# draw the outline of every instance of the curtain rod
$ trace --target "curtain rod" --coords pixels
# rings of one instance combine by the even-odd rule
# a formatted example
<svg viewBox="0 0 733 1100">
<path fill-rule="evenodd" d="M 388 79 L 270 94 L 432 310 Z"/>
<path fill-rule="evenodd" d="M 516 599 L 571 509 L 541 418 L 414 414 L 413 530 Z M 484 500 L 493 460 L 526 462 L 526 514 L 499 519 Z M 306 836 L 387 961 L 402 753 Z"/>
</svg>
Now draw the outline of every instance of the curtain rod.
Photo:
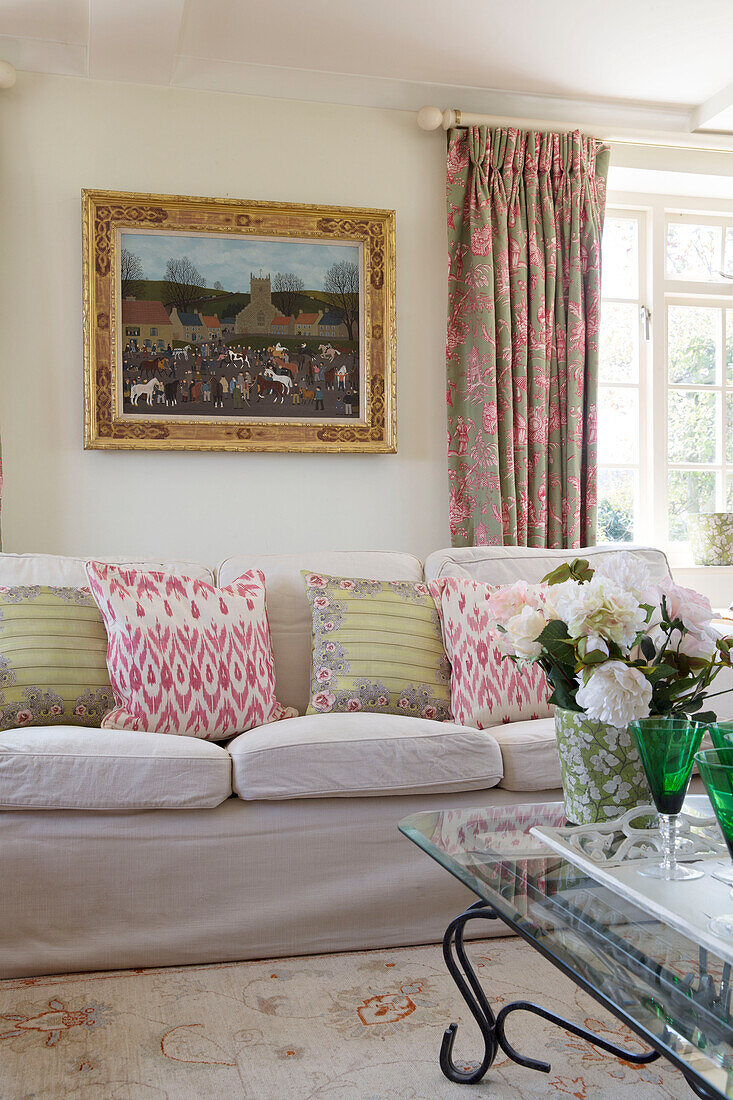
<svg viewBox="0 0 733 1100">
<path fill-rule="evenodd" d="M 675 148 L 728 153 L 733 152 L 733 137 L 714 133 L 710 134 L 639 130 L 632 128 L 608 129 L 582 126 L 550 120 L 529 119 L 477 114 L 454 109 L 442 109 L 432 106 L 425 106 L 417 112 L 417 124 L 420 129 L 428 131 L 484 125 L 511 127 L 541 131 L 568 132 L 580 129 L 589 136 L 614 144 L 655 146 L 662 148 Z"/>
</svg>

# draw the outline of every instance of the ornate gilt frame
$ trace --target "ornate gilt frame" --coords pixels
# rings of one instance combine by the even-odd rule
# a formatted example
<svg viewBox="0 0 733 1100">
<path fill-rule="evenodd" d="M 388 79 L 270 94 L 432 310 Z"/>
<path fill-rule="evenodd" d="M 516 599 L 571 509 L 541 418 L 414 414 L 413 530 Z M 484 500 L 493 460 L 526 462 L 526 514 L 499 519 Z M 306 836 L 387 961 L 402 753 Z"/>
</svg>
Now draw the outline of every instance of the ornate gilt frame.
<svg viewBox="0 0 733 1100">
<path fill-rule="evenodd" d="M 88 449 L 202 450 L 285 452 L 396 452 L 395 211 L 89 190 L 82 191 L 83 248 L 85 415 L 84 447 Z M 121 412 L 119 395 L 118 330 L 120 311 L 117 277 L 119 229 L 165 228 L 170 230 L 347 241 L 362 245 L 363 328 L 365 387 L 364 413 L 360 421 L 283 421 L 225 418 L 187 419 L 183 417 L 129 416 Z"/>
</svg>

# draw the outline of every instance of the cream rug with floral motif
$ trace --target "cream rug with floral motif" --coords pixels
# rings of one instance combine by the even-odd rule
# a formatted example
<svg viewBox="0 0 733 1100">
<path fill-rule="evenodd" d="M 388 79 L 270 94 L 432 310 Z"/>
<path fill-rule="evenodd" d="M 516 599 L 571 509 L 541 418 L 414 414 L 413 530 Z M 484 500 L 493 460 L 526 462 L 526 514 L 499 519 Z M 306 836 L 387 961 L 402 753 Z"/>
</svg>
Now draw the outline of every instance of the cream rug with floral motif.
<svg viewBox="0 0 733 1100">
<path fill-rule="evenodd" d="M 494 1100 L 528 1100 L 569 1097 L 584 1100 L 674 1100 L 691 1095 L 677 1071 L 661 1062 L 642 1068 L 618 1061 L 532 1016 L 518 1013 L 508 1024 L 509 1037 L 522 1052 L 552 1062 L 549 1076 L 522 1068 L 501 1056 L 479 1086 L 460 1086 L 445 1080 L 436 1061 L 443 1029 L 452 1020 L 460 1021 L 457 1058 L 475 1059 L 479 1050 L 478 1033 L 445 968 L 439 947 L 421 947 L 281 960 L 0 981 L 0 1099 L 7 1100 L 403 1100 L 484 1097 Z M 523 995 L 586 1025 L 612 1041 L 640 1049 L 637 1040 L 524 943 L 514 938 L 473 943 L 469 949 L 494 1007 Z"/>
</svg>

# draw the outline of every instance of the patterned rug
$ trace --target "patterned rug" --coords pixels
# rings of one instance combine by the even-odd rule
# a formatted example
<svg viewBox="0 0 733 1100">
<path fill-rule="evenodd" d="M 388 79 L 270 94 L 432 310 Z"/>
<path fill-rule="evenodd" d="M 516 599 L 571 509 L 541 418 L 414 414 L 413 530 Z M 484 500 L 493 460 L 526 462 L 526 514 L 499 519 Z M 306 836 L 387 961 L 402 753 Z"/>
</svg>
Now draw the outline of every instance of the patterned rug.
<svg viewBox="0 0 733 1100">
<path fill-rule="evenodd" d="M 552 1062 L 549 1076 L 522 1068 L 501 1057 L 478 1086 L 460 1086 L 446 1081 L 436 1063 L 442 1032 L 451 1019 L 460 1022 L 456 1058 L 474 1059 L 479 1053 L 478 1033 L 445 968 L 438 946 L 280 960 L 0 981 L 0 1099 L 5 1100 L 241 1100 L 457 1100 L 460 1096 L 510 1100 L 571 1097 L 579 1100 L 677 1100 L 691 1094 L 677 1072 L 664 1063 L 642 1068 L 620 1062 L 532 1016 L 519 1014 L 508 1024 L 509 1037 L 520 1051 Z M 637 1040 L 520 940 L 504 939 L 471 944 L 471 952 L 494 1007 L 524 994 L 616 1041 L 640 1049 Z"/>
</svg>

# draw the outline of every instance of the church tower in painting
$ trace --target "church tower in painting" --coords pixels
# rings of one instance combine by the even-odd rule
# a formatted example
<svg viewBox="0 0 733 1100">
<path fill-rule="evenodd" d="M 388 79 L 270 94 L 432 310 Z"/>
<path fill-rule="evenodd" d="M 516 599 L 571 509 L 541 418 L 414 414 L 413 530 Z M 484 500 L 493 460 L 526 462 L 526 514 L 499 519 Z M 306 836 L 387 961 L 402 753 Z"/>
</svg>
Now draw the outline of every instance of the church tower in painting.
<svg viewBox="0 0 733 1100">
<path fill-rule="evenodd" d="M 237 314 L 235 328 L 236 334 L 270 334 L 272 322 L 278 314 L 277 308 L 272 304 L 271 295 L 271 275 L 257 277 L 251 273 L 250 280 L 250 302 Z"/>
</svg>

